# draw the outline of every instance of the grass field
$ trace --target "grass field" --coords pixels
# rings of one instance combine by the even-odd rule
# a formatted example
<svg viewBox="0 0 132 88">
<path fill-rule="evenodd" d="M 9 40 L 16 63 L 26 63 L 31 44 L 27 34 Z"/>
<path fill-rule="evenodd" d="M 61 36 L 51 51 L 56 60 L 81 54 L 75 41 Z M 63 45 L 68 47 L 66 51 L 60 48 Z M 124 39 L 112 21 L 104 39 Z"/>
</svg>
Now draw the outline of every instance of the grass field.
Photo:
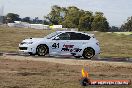
<svg viewBox="0 0 132 88">
<path fill-rule="evenodd" d="M 83 66 L 78 65 L 72 66 L 74 65 L 67 65 L 54 63 L 35 61 L 25 61 L 4 59 L 1 56 L 0 58 L 0 88 L 132 88 L 132 85 L 128 85 L 116 86 L 113 85 L 109 86 L 95 86 L 83 87 L 81 86 L 79 81 L 81 77 L 81 69 Z M 132 67 L 131 63 L 117 64 L 119 63 L 115 64 L 101 63 L 100 62 L 95 64 L 90 64 L 90 61 L 87 66 L 84 68 L 87 69 L 89 71 L 89 75 L 90 79 L 112 79 L 110 80 L 117 79 L 131 79 L 132 81 Z"/>
<path fill-rule="evenodd" d="M 132 57 L 132 35 L 119 35 L 115 33 L 96 32 L 94 32 L 94 33 L 96 37 L 99 41 L 100 42 L 101 52 L 100 56 L 103 57 Z M 1 27 L 0 28 L 0 52 L 14 51 L 18 51 L 18 45 L 23 39 L 33 37 L 43 37 L 48 34 L 52 32 L 51 30 L 39 30 L 31 29 L 17 28 Z"/>
<path fill-rule="evenodd" d="M 79 80 L 81 77 L 81 70 L 83 66 L 81 65 L 69 65 L 39 61 L 31 61 L 26 60 L 20 61 L 21 60 L 16 60 L 4 59 L 7 57 L 3 56 L 0 56 L 0 88 L 82 88 L 82 87 L 79 82 Z M 119 35 L 115 33 L 92 32 L 90 32 L 95 34 L 96 38 L 99 40 L 101 49 L 101 57 L 132 57 L 132 36 L 130 35 Z M 85 67 L 89 72 L 90 79 L 128 79 L 132 80 L 132 67 L 131 63 L 119 63 L 107 62 L 109 63 L 101 62 L 97 62 L 97 63 L 88 61 L 90 62 L 86 63 Z M 51 30 L 37 30 L 20 28 L 16 28 L 0 27 L 0 52 L 13 52 L 18 50 L 18 45 L 23 39 L 31 37 L 43 37 L 48 34 L 52 32 Z M 132 85 L 126 85 L 122 86 L 91 86 L 85 88 L 132 88 Z"/>
<path fill-rule="evenodd" d="M 113 33 L 119 34 L 130 35 L 132 35 L 132 32 L 115 32 Z"/>
</svg>

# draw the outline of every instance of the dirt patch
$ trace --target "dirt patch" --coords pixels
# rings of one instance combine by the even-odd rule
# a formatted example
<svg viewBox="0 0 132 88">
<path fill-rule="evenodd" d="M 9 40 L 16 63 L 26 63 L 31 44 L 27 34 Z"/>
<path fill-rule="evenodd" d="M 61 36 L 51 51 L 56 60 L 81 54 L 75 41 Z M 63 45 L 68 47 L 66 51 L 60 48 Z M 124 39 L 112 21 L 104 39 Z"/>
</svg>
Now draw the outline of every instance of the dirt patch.
<svg viewBox="0 0 132 88">
<path fill-rule="evenodd" d="M 89 61 L 78 60 L 74 60 L 70 59 L 69 58 L 67 62 L 64 62 L 67 64 L 61 64 L 56 62 L 54 63 L 50 62 L 54 59 L 50 58 L 51 61 L 45 61 L 39 60 L 41 58 L 37 58 L 38 60 L 38 61 L 34 60 L 28 60 L 26 57 L 26 60 L 21 58 L 16 59 L 11 59 L 12 57 L 9 59 L 5 59 L 5 57 L 0 57 L 0 88 L 82 88 L 79 83 L 79 79 L 81 78 L 81 71 L 82 67 L 89 71 L 90 78 L 93 79 L 131 79 L 132 81 L 132 67 L 131 63 L 125 63 L 101 62 L 93 61 L 87 60 Z M 132 85 L 128 85 L 130 86 L 96 86 L 99 88 L 131 88 L 132 86 Z M 63 62 L 67 60 L 65 59 L 61 59 L 61 62 L 63 61 Z M 90 86 L 89 88 L 94 88 L 94 86 Z M 71 65 L 71 61 L 72 60 L 72 63 L 75 63 Z M 60 58 L 58 58 L 59 59 L 60 61 Z"/>
</svg>

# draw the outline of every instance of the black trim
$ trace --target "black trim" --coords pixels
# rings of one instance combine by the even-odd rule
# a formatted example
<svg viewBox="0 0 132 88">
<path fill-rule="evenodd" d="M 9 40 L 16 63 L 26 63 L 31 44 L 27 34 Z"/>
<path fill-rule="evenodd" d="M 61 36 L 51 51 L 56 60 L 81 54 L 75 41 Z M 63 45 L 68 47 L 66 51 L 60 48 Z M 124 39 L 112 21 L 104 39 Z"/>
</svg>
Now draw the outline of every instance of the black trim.
<svg viewBox="0 0 132 88">
<path fill-rule="evenodd" d="M 27 47 L 19 47 L 20 50 L 27 50 Z"/>
</svg>

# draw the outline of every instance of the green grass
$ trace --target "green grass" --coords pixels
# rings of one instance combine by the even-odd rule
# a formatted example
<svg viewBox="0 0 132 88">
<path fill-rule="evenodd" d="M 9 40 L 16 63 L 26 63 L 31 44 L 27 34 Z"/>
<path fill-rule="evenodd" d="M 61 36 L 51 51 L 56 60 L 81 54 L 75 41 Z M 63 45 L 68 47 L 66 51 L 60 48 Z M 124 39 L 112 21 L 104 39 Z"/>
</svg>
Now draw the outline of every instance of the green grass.
<svg viewBox="0 0 132 88">
<path fill-rule="evenodd" d="M 97 33 L 93 33 L 95 34 L 97 39 L 99 40 L 101 49 L 101 56 L 104 57 L 132 57 L 132 35 L 118 35 L 114 33 L 110 33 L 96 32 Z"/>
<path fill-rule="evenodd" d="M 101 52 L 100 56 L 103 57 L 132 57 L 132 35 L 118 35 L 115 33 L 96 32 L 92 32 L 90 33 L 94 33 L 96 37 L 99 41 L 100 42 Z M 0 52 L 14 51 L 18 51 L 18 45 L 23 39 L 33 37 L 43 37 L 48 34 L 52 32 L 52 30 L 37 30 L 33 29 L 19 28 L 0 27 Z"/>
<path fill-rule="evenodd" d="M 20 28 L 14 28 L 4 27 L 0 27 L 0 51 L 5 51 L 3 52 L 10 51 L 17 51 L 18 49 L 18 45 L 23 39 L 33 37 L 43 37 L 48 34 L 52 32 L 53 31 L 45 30 L 36 30 L 32 29 Z"/>
<path fill-rule="evenodd" d="M 132 32 L 115 32 L 113 33 L 119 34 L 130 35 L 132 35 Z"/>
</svg>

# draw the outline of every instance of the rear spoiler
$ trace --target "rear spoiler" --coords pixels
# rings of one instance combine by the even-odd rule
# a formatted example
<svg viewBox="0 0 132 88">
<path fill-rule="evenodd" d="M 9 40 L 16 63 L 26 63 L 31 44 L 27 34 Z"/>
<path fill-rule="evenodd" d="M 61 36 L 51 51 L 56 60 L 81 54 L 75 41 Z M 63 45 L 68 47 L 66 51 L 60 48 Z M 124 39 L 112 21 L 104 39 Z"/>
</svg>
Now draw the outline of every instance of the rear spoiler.
<svg viewBox="0 0 132 88">
<path fill-rule="evenodd" d="M 95 38 L 95 35 L 93 34 L 89 34 L 91 37 Z"/>
</svg>

